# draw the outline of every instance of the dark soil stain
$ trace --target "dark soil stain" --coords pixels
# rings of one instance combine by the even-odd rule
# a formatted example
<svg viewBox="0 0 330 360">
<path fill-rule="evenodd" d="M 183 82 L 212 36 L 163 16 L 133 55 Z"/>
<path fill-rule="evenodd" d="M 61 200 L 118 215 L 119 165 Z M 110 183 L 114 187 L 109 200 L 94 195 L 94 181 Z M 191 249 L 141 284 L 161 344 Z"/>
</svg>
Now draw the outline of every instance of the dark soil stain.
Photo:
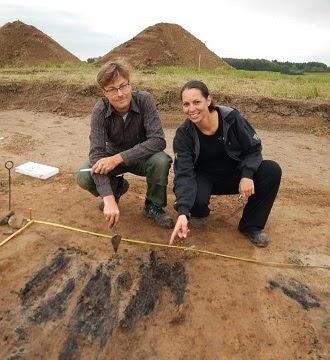
<svg viewBox="0 0 330 360">
<path fill-rule="evenodd" d="M 52 283 L 51 279 L 68 265 L 70 258 L 64 255 L 62 248 L 59 251 L 52 260 L 50 264 L 39 270 L 37 274 L 26 284 L 24 288 L 20 290 L 20 297 L 22 305 L 26 305 L 30 301 L 31 301 L 45 291 L 50 287 Z"/>
<path fill-rule="evenodd" d="M 154 308 L 159 297 L 161 289 L 165 286 L 167 286 L 175 296 L 175 302 L 177 306 L 183 303 L 186 287 L 188 280 L 184 267 L 181 263 L 169 264 L 159 262 L 154 251 L 150 251 L 149 265 L 142 264 L 140 270 L 140 275 L 141 275 L 137 292 L 131 299 L 127 307 L 124 312 L 124 317 L 120 322 L 120 326 L 123 328 L 130 328 L 135 319 L 149 314 Z"/>
<path fill-rule="evenodd" d="M 23 328 L 25 327 L 19 326 L 21 327 L 16 328 L 15 332 L 18 334 L 18 342 L 27 342 L 28 340 L 28 334 L 27 329 Z"/>
<path fill-rule="evenodd" d="M 276 281 L 272 280 L 267 281 L 270 289 L 279 288 L 283 291 L 284 294 L 298 302 L 306 310 L 316 307 L 320 307 L 319 301 L 315 295 L 314 296 L 308 286 L 304 284 L 293 278 L 290 279 L 282 284 Z"/>
<path fill-rule="evenodd" d="M 59 248 L 48 265 L 39 270 L 20 292 L 20 296 L 23 312 L 32 311 L 28 317 L 29 323 L 43 325 L 50 320 L 55 324 L 70 306 L 70 302 L 74 292 L 79 291 L 78 300 L 67 324 L 67 337 L 59 352 L 59 359 L 66 360 L 80 358 L 85 348 L 91 346 L 98 346 L 102 352 L 116 327 L 131 329 L 135 321 L 151 313 L 154 309 L 164 288 L 168 288 L 173 295 L 173 303 L 179 307 L 184 301 L 188 278 L 182 263 L 167 263 L 163 258 L 157 257 L 155 251 L 150 251 L 148 261 L 139 260 L 140 265 L 138 273 L 129 271 L 124 268 L 126 264 L 121 257 L 117 256 L 107 261 L 97 265 L 95 272 L 90 273 L 91 266 L 85 262 L 80 263 L 78 270 L 72 265 L 75 269 L 75 276 L 63 281 L 58 293 L 44 300 L 46 292 L 53 286 L 56 279 L 60 274 L 60 279 L 64 270 L 70 272 L 71 260 L 73 256 L 83 256 L 87 254 L 76 248 Z M 33 339 L 29 336 L 29 327 L 19 326 L 16 331 L 19 342 L 26 344 Z M 178 324 L 184 321 L 184 314 L 179 312 L 173 322 Z M 85 278 L 88 276 L 83 288 L 78 290 L 78 281 L 81 277 Z M 22 356 L 13 351 L 8 356 Z M 133 280 L 138 287 L 132 290 Z M 138 279 L 133 279 L 132 274 L 138 277 Z M 121 306 L 122 300 L 125 305 Z M 31 306 L 36 302 L 36 306 Z"/>
<path fill-rule="evenodd" d="M 54 319 L 64 312 L 65 308 L 65 304 L 68 298 L 74 289 L 75 285 L 74 279 L 69 279 L 66 284 L 62 291 L 58 293 L 47 301 L 44 305 L 38 306 L 32 315 L 31 320 L 39 324 L 46 322 L 50 319 Z"/>
<path fill-rule="evenodd" d="M 88 282 L 82 292 L 69 324 L 70 333 L 62 351 L 59 359 L 71 359 L 78 348 L 78 339 L 80 336 L 89 337 L 93 339 L 98 338 L 102 349 L 106 344 L 108 339 L 111 335 L 113 330 L 115 321 L 117 317 L 117 307 L 110 303 L 111 289 L 111 279 L 109 275 L 103 272 L 102 265 L 100 265 L 96 271 L 96 273 Z"/>
<path fill-rule="evenodd" d="M 130 273 L 127 271 L 125 271 L 118 275 L 118 276 L 116 280 L 117 287 L 119 290 L 123 290 L 125 291 L 129 290 L 132 284 L 132 279 Z"/>
<path fill-rule="evenodd" d="M 76 351 L 78 347 L 78 345 L 76 337 L 74 334 L 70 334 L 67 339 L 63 349 L 59 356 L 59 360 L 68 360 L 73 359 L 74 354 Z"/>
</svg>

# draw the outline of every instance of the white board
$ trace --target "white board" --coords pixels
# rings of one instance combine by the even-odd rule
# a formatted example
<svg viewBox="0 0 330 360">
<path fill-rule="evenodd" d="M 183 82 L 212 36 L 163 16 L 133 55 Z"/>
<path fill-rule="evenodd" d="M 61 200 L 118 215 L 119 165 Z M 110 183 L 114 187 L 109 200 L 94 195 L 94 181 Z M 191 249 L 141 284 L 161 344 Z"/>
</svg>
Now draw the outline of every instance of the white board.
<svg viewBox="0 0 330 360">
<path fill-rule="evenodd" d="M 59 172 L 58 168 L 42 164 L 33 162 L 28 162 L 23 164 L 16 167 L 15 170 L 18 173 L 38 178 L 43 180 L 55 175 Z"/>
</svg>

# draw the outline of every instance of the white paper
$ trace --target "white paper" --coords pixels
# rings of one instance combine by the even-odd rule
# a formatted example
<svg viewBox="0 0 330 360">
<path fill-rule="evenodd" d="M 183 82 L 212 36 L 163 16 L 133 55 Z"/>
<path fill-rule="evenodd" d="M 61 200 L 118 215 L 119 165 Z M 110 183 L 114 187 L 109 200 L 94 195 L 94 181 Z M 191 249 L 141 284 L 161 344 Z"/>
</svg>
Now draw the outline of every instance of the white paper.
<svg viewBox="0 0 330 360">
<path fill-rule="evenodd" d="M 52 176 L 56 175 L 59 171 L 59 169 L 51 166 L 33 162 L 28 162 L 23 164 L 16 167 L 15 172 L 34 177 L 45 180 Z"/>
</svg>

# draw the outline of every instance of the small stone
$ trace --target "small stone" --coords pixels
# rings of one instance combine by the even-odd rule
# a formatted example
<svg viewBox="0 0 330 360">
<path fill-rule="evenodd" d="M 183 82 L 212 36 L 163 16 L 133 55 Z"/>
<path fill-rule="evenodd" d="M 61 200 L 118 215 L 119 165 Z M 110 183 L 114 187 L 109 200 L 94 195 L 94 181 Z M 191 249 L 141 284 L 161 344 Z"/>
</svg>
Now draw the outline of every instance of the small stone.
<svg viewBox="0 0 330 360">
<path fill-rule="evenodd" d="M 16 231 L 13 229 L 7 229 L 3 231 L 2 234 L 5 235 L 11 235 Z"/>
<path fill-rule="evenodd" d="M 14 211 L 10 211 L 4 214 L 0 217 L 0 225 L 7 225 L 8 223 L 9 218 L 15 214 Z"/>
<path fill-rule="evenodd" d="M 8 223 L 11 227 L 15 229 L 19 229 L 23 227 L 27 222 L 27 221 L 22 214 L 15 214 L 9 218 Z"/>
</svg>

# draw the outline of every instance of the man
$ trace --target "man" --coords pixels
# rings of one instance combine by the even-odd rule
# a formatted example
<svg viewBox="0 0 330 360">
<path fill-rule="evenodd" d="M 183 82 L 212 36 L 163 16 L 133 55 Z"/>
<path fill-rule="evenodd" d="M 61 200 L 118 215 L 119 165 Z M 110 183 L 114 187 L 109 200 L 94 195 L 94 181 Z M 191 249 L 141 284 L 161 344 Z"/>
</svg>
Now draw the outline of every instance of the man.
<svg viewBox="0 0 330 360">
<path fill-rule="evenodd" d="M 129 79 L 128 69 L 122 64 L 118 62 L 109 62 L 102 67 L 97 76 L 97 81 L 102 90 L 104 96 L 96 104 L 92 113 L 90 139 L 89 161 L 83 164 L 82 169 L 91 167 L 92 171 L 77 171 L 76 178 L 78 185 L 97 196 L 101 196 L 103 200 L 101 207 L 110 229 L 118 223 L 120 212 L 118 206 L 119 199 L 128 190 L 129 184 L 121 175 L 127 172 L 146 177 L 147 185 L 147 191 L 144 209 L 144 215 L 152 220 L 158 225 L 165 228 L 172 228 L 174 224 L 171 218 L 163 209 L 167 203 L 167 185 L 169 168 L 172 160 L 164 151 L 166 143 L 159 116 L 151 94 L 144 91 L 132 91 Z"/>
</svg>

